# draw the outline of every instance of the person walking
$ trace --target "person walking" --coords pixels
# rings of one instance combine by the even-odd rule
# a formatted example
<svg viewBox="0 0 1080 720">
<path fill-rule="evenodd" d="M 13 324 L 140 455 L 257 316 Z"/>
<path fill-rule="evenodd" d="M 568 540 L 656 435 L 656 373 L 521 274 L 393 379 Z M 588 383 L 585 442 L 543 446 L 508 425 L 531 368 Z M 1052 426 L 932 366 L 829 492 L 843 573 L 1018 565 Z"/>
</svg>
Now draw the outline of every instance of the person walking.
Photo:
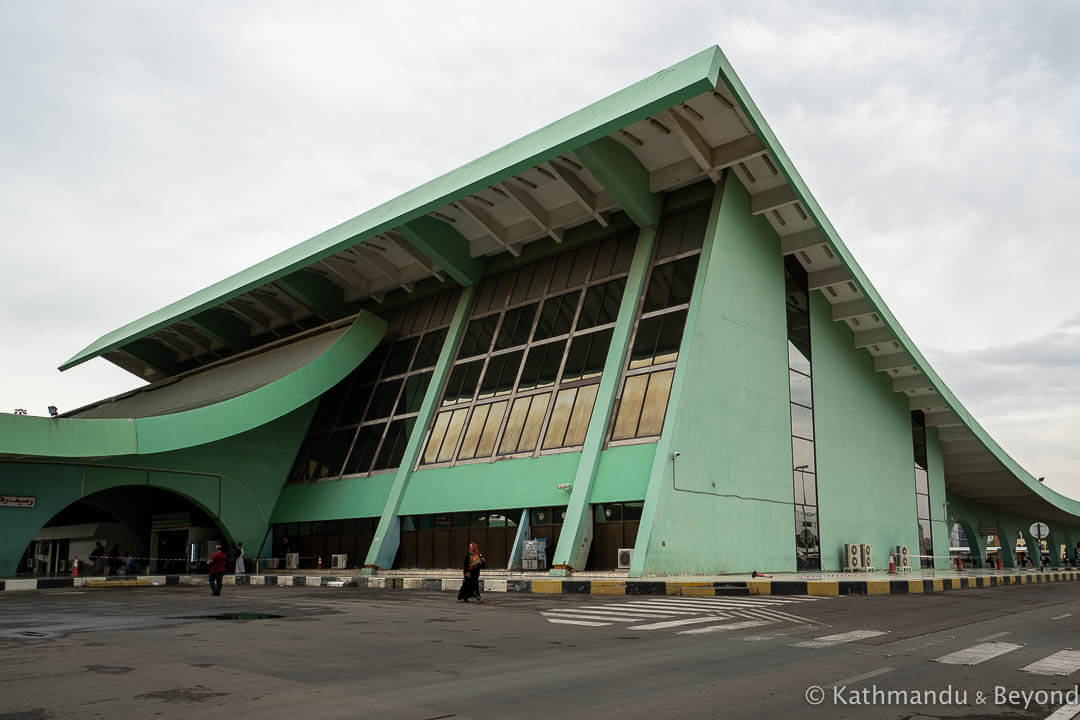
<svg viewBox="0 0 1080 720">
<path fill-rule="evenodd" d="M 102 558 L 105 553 L 105 546 L 99 541 L 97 541 L 94 548 L 89 555 L 89 559 L 93 561 L 95 575 L 100 575 L 102 571 Z"/>
<path fill-rule="evenodd" d="M 220 545 L 216 545 L 216 552 L 212 554 L 209 560 L 209 582 L 212 593 L 212 595 L 217 596 L 221 594 L 222 586 L 222 579 L 226 571 L 226 562 L 227 558 Z"/>
<path fill-rule="evenodd" d="M 237 544 L 236 550 L 235 575 L 241 575 L 245 573 L 244 549 L 242 542 Z"/>
<path fill-rule="evenodd" d="M 485 557 L 480 553 L 477 542 L 471 542 L 466 553 L 463 566 L 463 572 L 464 576 L 462 585 L 458 595 L 458 601 L 467 602 L 470 597 L 475 597 L 480 604 L 484 602 L 480 595 L 479 580 L 480 570 L 486 566 Z"/>
</svg>

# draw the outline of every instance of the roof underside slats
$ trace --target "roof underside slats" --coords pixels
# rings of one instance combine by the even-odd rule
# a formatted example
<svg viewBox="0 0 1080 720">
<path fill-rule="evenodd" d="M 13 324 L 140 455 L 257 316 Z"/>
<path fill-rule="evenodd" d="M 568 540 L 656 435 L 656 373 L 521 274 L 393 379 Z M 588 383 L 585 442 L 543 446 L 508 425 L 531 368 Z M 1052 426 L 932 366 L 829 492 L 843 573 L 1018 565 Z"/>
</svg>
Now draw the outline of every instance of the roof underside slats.
<svg viewBox="0 0 1080 720">
<path fill-rule="evenodd" d="M 622 211 L 640 226 L 655 223 L 663 193 L 707 179 L 717 181 L 725 170 L 734 173 L 750 193 L 752 212 L 765 218 L 780 236 L 782 254 L 794 256 L 808 272 L 809 286 L 831 303 L 834 320 L 851 328 L 855 345 L 873 356 L 875 370 L 891 377 L 894 392 L 906 395 L 910 409 L 924 411 L 928 426 L 939 428 L 948 488 L 961 495 L 990 505 L 1008 498 L 1011 508 L 1027 502 L 1035 516 L 1077 514 L 1080 505 L 1041 486 L 1007 456 L 963 408 L 911 342 L 846 249 L 718 48 L 712 48 L 228 279 L 104 337 L 65 363 L 62 370 L 99 355 L 152 382 L 195 369 L 368 308 L 374 311 L 391 296 L 400 297 L 449 284 L 477 283 L 487 258 L 505 254 L 518 257 L 530 243 L 560 244 L 568 230 L 586 224 L 607 225 L 612 214 Z"/>
</svg>

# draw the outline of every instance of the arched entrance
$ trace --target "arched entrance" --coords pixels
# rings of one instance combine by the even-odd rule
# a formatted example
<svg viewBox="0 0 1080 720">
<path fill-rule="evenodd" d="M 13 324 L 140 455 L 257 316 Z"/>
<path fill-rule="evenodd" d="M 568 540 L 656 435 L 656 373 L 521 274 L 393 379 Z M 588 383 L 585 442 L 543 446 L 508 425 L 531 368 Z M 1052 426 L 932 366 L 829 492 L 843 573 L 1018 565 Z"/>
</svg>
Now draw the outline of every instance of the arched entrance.
<svg viewBox="0 0 1080 720">
<path fill-rule="evenodd" d="M 53 515 L 27 544 L 17 574 L 41 576 L 70 574 L 76 554 L 80 560 L 80 573 L 86 575 L 113 575 L 146 572 L 174 574 L 201 571 L 215 544 L 226 546 L 233 541 L 217 520 L 192 500 L 180 494 L 158 487 L 142 485 L 113 487 L 90 494 L 71 503 Z"/>
</svg>

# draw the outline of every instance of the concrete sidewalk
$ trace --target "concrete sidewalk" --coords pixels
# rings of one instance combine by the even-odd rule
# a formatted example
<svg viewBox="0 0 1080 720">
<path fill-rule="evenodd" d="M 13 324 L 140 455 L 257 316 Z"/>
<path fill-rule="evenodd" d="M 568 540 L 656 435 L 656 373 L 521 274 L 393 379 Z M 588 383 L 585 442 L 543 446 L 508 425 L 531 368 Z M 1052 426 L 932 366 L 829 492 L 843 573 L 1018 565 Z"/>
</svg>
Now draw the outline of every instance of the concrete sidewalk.
<svg viewBox="0 0 1080 720">
<path fill-rule="evenodd" d="M 754 577 L 748 574 L 716 576 L 681 576 L 633 578 L 617 573 L 581 573 L 569 578 L 554 578 L 542 572 L 523 573 L 500 571 L 483 571 L 480 576 L 484 592 L 554 594 L 653 595 L 802 595 L 831 596 L 853 594 L 873 595 L 927 593 L 1010 585 L 1080 581 L 1080 569 L 1054 569 L 936 571 L 919 570 L 895 574 L 883 572 L 857 573 L 783 573 Z M 225 575 L 224 585 L 292 586 L 400 590 L 457 591 L 461 583 L 460 571 L 394 570 L 367 576 L 356 571 L 299 570 L 284 574 Z M 207 575 L 142 575 L 109 577 L 16 578 L 0 580 L 0 592 L 71 588 L 97 589 L 148 586 L 202 585 L 207 583 Z"/>
</svg>

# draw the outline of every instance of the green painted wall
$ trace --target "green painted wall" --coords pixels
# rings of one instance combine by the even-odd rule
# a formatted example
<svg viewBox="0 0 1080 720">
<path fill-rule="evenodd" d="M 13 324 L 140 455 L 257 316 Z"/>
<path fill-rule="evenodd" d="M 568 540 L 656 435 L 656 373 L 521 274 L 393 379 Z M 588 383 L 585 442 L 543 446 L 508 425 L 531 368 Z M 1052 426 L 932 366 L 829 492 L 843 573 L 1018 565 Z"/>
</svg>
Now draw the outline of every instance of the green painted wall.
<svg viewBox="0 0 1080 720">
<path fill-rule="evenodd" d="M 649 443 L 609 448 L 601 452 L 589 502 L 593 504 L 613 502 L 638 501 L 645 499 L 649 478 L 649 473 L 657 448 L 656 443 Z"/>
<path fill-rule="evenodd" d="M 643 519 L 636 544 L 632 575 L 745 572 L 755 569 L 794 569 L 794 522 L 791 462 L 783 263 L 778 238 L 766 221 L 750 214 L 749 195 L 731 173 L 714 203 L 663 434 L 655 452 Z"/>
<path fill-rule="evenodd" d="M 944 467 L 938 428 L 928 427 L 926 432 L 932 530 L 934 547 L 934 568 L 949 569 L 950 565 L 949 548 L 949 531 L 951 527 L 947 520 L 948 516 L 944 476 Z"/>
<path fill-rule="evenodd" d="M 362 517 L 377 517 L 381 512 L 394 477 L 394 473 L 383 473 L 371 477 L 347 478 L 337 481 L 284 486 L 271 516 L 271 523 L 332 520 Z"/>
<path fill-rule="evenodd" d="M 872 355 L 854 346 L 853 335 L 846 324 L 833 322 L 830 304 L 817 291 L 811 294 L 811 341 L 822 570 L 842 569 L 844 543 L 873 543 L 875 567 L 887 568 L 889 549 L 899 545 L 918 548 L 917 519 L 911 422 L 906 396 L 892 391 L 891 380 L 884 374 L 875 372 Z"/>
<path fill-rule="evenodd" d="M 32 537 L 60 510 L 84 496 L 109 488 L 134 485 L 149 485 L 173 491 L 189 499 L 217 519 L 230 542 L 242 541 L 249 549 L 261 546 L 268 527 L 270 514 L 317 404 L 313 402 L 267 425 L 205 446 L 166 453 L 122 457 L 90 463 L 0 463 L 0 494 L 34 496 L 38 503 L 33 510 L 0 507 L 0 576 L 14 574 L 19 560 Z"/>
<path fill-rule="evenodd" d="M 566 452 L 531 458 L 512 459 L 460 465 L 449 468 L 423 469 L 412 473 L 398 515 L 425 514 L 458 511 L 563 505 L 567 502 L 568 495 L 554 486 L 559 484 L 572 482 L 580 456 L 580 452 Z"/>
</svg>

